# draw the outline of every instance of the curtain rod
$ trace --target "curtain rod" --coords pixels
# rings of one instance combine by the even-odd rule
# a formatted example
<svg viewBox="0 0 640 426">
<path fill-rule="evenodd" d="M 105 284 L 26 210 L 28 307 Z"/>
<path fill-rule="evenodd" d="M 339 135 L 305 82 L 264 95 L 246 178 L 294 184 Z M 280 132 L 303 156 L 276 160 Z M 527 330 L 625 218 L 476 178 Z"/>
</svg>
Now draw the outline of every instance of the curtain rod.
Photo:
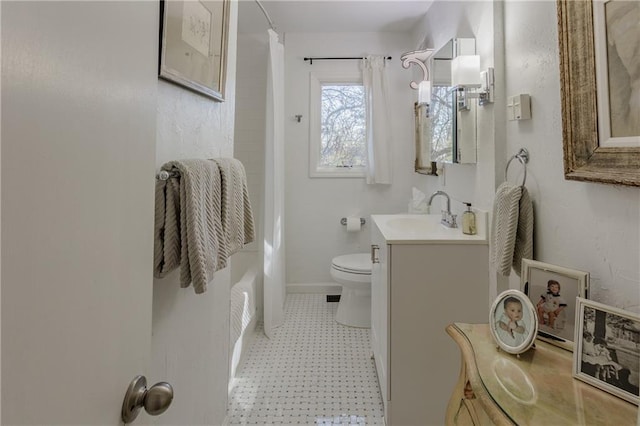
<svg viewBox="0 0 640 426">
<path fill-rule="evenodd" d="M 306 57 L 305 56 L 304 61 L 309 61 L 312 66 L 314 60 L 357 60 L 366 59 L 363 57 Z M 390 56 L 384 58 L 387 60 L 391 60 L 393 58 Z"/>
<path fill-rule="evenodd" d="M 276 28 L 273 23 L 270 17 L 265 9 L 259 0 L 254 0 L 260 8 L 262 11 L 269 24 L 271 29 L 276 32 Z"/>
</svg>

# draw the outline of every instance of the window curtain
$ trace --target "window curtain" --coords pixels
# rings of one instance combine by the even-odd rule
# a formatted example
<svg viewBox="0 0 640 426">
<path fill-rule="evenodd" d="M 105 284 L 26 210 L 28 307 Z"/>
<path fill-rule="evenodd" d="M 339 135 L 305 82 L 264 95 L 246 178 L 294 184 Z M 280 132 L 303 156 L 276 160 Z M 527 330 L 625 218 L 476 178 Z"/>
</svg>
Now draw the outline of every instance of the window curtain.
<svg viewBox="0 0 640 426">
<path fill-rule="evenodd" d="M 387 80 L 385 70 L 385 56 L 369 56 L 362 60 L 363 85 L 365 90 L 366 118 L 366 139 L 367 161 L 366 179 L 368 184 L 392 184 L 392 162 L 390 125 L 388 107 Z"/>
</svg>

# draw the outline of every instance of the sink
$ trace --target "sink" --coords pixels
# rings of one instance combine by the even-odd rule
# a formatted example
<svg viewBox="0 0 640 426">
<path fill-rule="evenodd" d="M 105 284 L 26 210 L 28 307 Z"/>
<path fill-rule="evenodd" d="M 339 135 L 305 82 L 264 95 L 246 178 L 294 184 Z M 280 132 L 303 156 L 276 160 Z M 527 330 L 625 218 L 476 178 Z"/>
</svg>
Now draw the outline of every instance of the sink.
<svg viewBox="0 0 640 426">
<path fill-rule="evenodd" d="M 418 233 L 434 231 L 436 227 L 443 226 L 439 224 L 439 216 L 438 221 L 434 221 L 432 216 L 425 216 L 421 217 L 399 217 L 390 219 L 386 223 L 388 227 L 400 232 L 414 232 Z"/>
<path fill-rule="evenodd" d="M 463 234 L 461 228 L 449 228 L 441 224 L 441 215 L 412 214 L 372 215 L 372 219 L 388 243 L 401 243 L 414 244 L 418 243 L 431 244 L 487 244 L 485 225 L 486 215 L 480 215 L 478 210 L 477 215 L 479 219 L 478 235 L 467 235 Z"/>
</svg>

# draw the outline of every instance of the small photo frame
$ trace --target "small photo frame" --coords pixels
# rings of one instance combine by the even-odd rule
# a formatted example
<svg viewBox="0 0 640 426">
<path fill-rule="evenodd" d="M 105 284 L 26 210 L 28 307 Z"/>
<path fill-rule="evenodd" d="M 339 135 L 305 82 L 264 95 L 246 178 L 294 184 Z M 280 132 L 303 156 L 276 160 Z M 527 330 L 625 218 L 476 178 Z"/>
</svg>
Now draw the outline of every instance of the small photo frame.
<svg viewBox="0 0 640 426">
<path fill-rule="evenodd" d="M 522 290 L 529 298 L 535 308 L 538 324 L 538 338 L 549 343 L 572 352 L 574 344 L 576 301 L 577 297 L 588 298 L 589 274 L 590 273 L 523 258 L 522 265 L 521 284 Z"/>
<path fill-rule="evenodd" d="M 490 330 L 492 335 L 498 346 L 506 352 L 513 354 L 519 354 L 528 350 L 534 343 L 537 332 L 537 328 L 536 313 L 533 305 L 527 296 L 522 292 L 518 290 L 507 290 L 498 295 L 491 308 L 489 318 Z"/>
<path fill-rule="evenodd" d="M 636 405 L 640 405 L 639 383 L 640 361 L 640 315 L 578 297 L 576 315 L 576 333 L 573 363 L 573 376 L 578 379 L 630 402 Z"/>
</svg>

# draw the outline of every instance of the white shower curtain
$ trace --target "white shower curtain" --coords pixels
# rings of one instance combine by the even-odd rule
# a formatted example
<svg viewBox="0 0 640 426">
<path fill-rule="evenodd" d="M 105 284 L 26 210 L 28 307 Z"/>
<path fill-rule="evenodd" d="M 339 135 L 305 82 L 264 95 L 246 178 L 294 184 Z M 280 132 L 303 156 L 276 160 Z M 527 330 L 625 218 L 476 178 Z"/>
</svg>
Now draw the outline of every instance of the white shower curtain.
<svg viewBox="0 0 640 426">
<path fill-rule="evenodd" d="M 365 90 L 367 130 L 366 140 L 367 156 L 367 166 L 366 179 L 368 184 L 392 184 L 392 165 L 391 136 L 389 120 L 387 89 L 388 85 L 385 70 L 385 56 L 369 56 L 362 61 L 363 84 Z"/>
<path fill-rule="evenodd" d="M 284 219 L 284 46 L 278 42 L 278 36 L 276 32 L 270 29 L 268 33 L 269 37 L 269 56 L 267 76 L 266 126 L 265 167 L 264 233 L 264 330 L 267 337 L 272 337 L 273 329 L 282 324 L 284 320 L 285 278 L 285 259 L 283 227 Z"/>
</svg>

